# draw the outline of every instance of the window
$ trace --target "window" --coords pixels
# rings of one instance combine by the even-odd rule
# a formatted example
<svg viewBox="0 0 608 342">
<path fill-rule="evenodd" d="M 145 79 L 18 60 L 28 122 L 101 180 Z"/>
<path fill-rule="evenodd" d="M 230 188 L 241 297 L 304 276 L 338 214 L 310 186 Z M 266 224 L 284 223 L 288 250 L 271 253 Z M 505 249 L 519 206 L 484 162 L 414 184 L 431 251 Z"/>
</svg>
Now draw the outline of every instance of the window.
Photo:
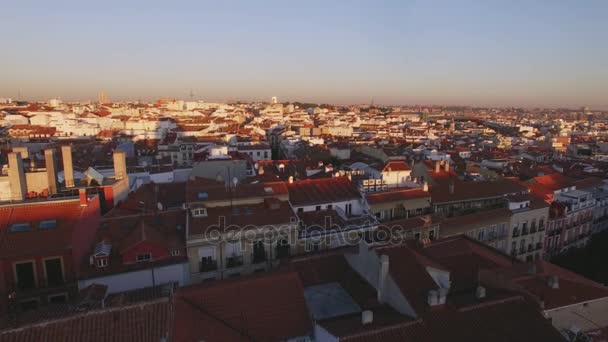
<svg viewBox="0 0 608 342">
<path fill-rule="evenodd" d="M 351 215 L 352 211 L 352 204 L 348 203 L 350 204 L 346 204 L 345 209 L 346 215 Z"/>
<path fill-rule="evenodd" d="M 208 198 L 208 193 L 206 192 L 199 192 L 197 195 L 198 200 L 207 200 Z"/>
<path fill-rule="evenodd" d="M 321 206 L 316 206 L 315 210 L 318 211 L 322 210 L 321 209 Z"/>
<path fill-rule="evenodd" d="M 51 220 L 47 220 L 41 221 L 39 225 L 39 229 L 43 229 L 44 230 L 48 229 L 52 229 L 56 228 L 57 221 L 54 219 Z"/>
<path fill-rule="evenodd" d="M 299 213 L 303 213 L 304 212 L 304 208 L 298 208 L 297 211 Z"/>
<path fill-rule="evenodd" d="M 52 259 L 48 259 L 44 260 L 44 270 L 45 268 L 47 286 L 52 287 L 60 286 L 64 283 L 62 263 L 60 258 L 54 258 Z"/>
<path fill-rule="evenodd" d="M 146 254 L 141 254 L 136 257 L 137 262 L 141 262 L 150 261 L 151 259 L 151 254 L 149 253 L 144 253 Z"/>
<path fill-rule="evenodd" d="M 29 222 L 24 222 L 26 223 L 15 223 L 10 226 L 10 232 L 26 232 L 31 230 L 31 227 Z"/>
<path fill-rule="evenodd" d="M 328 210 L 330 210 L 334 207 L 333 206 L 332 204 L 328 204 L 327 207 Z"/>
<path fill-rule="evenodd" d="M 429 238 L 430 240 L 434 240 L 435 238 L 435 230 L 430 230 L 429 233 Z"/>
<path fill-rule="evenodd" d="M 171 251 L 171 255 L 174 256 L 179 256 L 181 253 L 179 249 L 175 249 Z"/>
<path fill-rule="evenodd" d="M 414 239 L 416 240 L 420 240 L 421 234 L 418 232 L 414 234 Z"/>
<path fill-rule="evenodd" d="M 205 208 L 196 208 L 192 210 L 192 215 L 195 217 L 206 217 L 207 215 L 207 209 Z"/>
<path fill-rule="evenodd" d="M 34 266 L 33 262 L 24 262 L 15 264 L 15 269 L 17 285 L 18 289 L 28 289 L 35 288 L 36 284 L 36 280 Z"/>
<path fill-rule="evenodd" d="M 98 258 L 96 262 L 97 267 L 100 268 L 107 267 L 108 265 L 108 259 L 106 258 Z"/>
<path fill-rule="evenodd" d="M 315 239 L 311 240 L 307 240 L 306 243 L 306 250 L 307 252 L 314 251 L 319 251 L 320 247 L 320 241 Z"/>
</svg>

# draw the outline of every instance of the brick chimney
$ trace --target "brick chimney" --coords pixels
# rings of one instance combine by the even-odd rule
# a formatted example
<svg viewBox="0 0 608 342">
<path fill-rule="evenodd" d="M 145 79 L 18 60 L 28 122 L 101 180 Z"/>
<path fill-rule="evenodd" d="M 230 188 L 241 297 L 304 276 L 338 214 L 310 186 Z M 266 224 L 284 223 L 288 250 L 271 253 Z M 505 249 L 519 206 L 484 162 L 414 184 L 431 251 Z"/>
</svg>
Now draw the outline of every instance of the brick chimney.
<svg viewBox="0 0 608 342">
<path fill-rule="evenodd" d="M 63 161 L 64 175 L 65 184 L 66 188 L 70 188 L 74 187 L 74 175 L 72 159 L 72 151 L 71 146 L 62 146 L 61 149 L 62 157 Z"/>
<path fill-rule="evenodd" d="M 25 199 L 27 192 L 27 188 L 25 174 L 21 154 L 20 152 L 13 152 L 8 155 L 9 169 L 8 171 L 10 188 L 11 190 L 11 199 L 20 201 Z"/>
<path fill-rule="evenodd" d="M 78 188 L 79 192 L 80 206 L 87 206 L 88 204 L 86 190 L 86 188 Z"/>
<path fill-rule="evenodd" d="M 57 166 L 56 153 L 55 149 L 44 149 L 45 160 L 46 170 L 48 182 L 48 188 L 49 194 L 57 194 L 58 187 L 57 174 Z"/>
</svg>

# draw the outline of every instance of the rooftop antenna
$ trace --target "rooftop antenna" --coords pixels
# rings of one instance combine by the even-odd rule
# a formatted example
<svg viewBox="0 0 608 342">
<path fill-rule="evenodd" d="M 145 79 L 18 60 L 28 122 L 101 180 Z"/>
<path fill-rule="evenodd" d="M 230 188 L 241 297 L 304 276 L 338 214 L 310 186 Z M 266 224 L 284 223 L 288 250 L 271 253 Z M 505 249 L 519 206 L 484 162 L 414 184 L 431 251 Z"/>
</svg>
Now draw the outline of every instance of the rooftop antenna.
<svg viewBox="0 0 608 342">
<path fill-rule="evenodd" d="M 192 101 L 194 97 L 194 94 L 191 88 L 189 95 L 191 101 Z"/>
</svg>

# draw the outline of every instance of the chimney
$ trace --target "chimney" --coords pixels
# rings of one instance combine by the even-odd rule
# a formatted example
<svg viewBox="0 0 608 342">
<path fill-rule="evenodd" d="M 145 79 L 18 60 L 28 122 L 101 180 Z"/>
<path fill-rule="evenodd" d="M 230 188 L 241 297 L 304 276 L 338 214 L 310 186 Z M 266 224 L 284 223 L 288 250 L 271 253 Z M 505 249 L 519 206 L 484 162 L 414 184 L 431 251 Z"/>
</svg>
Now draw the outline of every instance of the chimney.
<svg viewBox="0 0 608 342">
<path fill-rule="evenodd" d="M 78 188 L 79 192 L 80 206 L 87 206 L 87 199 L 86 188 Z"/>
<path fill-rule="evenodd" d="M 115 179 L 118 180 L 126 179 L 127 177 L 126 158 L 126 154 L 124 151 L 120 150 L 115 150 L 113 154 L 114 171 L 115 175 Z"/>
<path fill-rule="evenodd" d="M 25 199 L 27 192 L 26 180 L 23 165 L 21 154 L 20 152 L 13 152 L 8 155 L 9 168 L 8 173 L 9 177 L 9 181 L 11 192 L 11 199 L 20 201 Z"/>
<path fill-rule="evenodd" d="M 559 289 L 559 280 L 558 276 L 554 275 L 551 275 L 548 280 L 548 286 L 553 289 Z"/>
<path fill-rule="evenodd" d="M 291 184 L 293 183 L 293 176 L 289 176 L 288 179 L 288 183 Z"/>
<path fill-rule="evenodd" d="M 428 292 L 427 299 L 427 304 L 430 306 L 435 306 L 439 304 L 439 295 L 437 290 L 431 290 Z"/>
<path fill-rule="evenodd" d="M 44 153 L 45 157 L 46 173 L 47 173 L 49 194 L 57 194 L 58 187 L 57 176 L 57 165 L 55 149 L 45 149 Z"/>
<path fill-rule="evenodd" d="M 446 288 L 440 288 L 438 292 L 438 304 L 442 305 L 445 304 L 446 304 L 447 299 L 448 289 Z"/>
<path fill-rule="evenodd" d="M 258 166 L 258 175 L 263 175 L 264 173 L 265 172 L 263 167 L 262 166 Z"/>
<path fill-rule="evenodd" d="M 381 255 L 380 260 L 378 279 L 377 294 L 377 298 L 378 302 L 383 303 L 384 301 L 383 299 L 385 295 L 384 293 L 388 276 L 389 270 L 389 255 Z"/>
<path fill-rule="evenodd" d="M 362 311 L 362 325 L 365 325 L 373 323 L 373 311 L 369 310 L 364 310 L 366 311 Z"/>
<path fill-rule="evenodd" d="M 74 175 L 72 159 L 72 151 L 71 146 L 61 146 L 61 150 L 63 162 L 64 176 L 65 184 L 66 188 L 70 188 L 74 187 Z"/>
<path fill-rule="evenodd" d="M 454 194 L 455 189 L 455 185 L 452 181 L 449 185 L 449 192 L 450 194 Z"/>
<path fill-rule="evenodd" d="M 440 161 L 436 161 L 435 164 L 435 172 L 438 173 L 440 172 Z"/>
<path fill-rule="evenodd" d="M 423 184 L 423 190 L 424 192 L 428 192 L 429 191 L 428 182 L 425 181 Z"/>
<path fill-rule="evenodd" d="M 476 299 L 481 300 L 479 299 L 484 299 L 486 296 L 486 291 L 485 287 L 482 286 L 478 286 L 476 289 L 475 295 Z"/>
<path fill-rule="evenodd" d="M 445 171 L 448 172 L 450 171 L 450 162 L 446 160 L 445 163 Z"/>
</svg>

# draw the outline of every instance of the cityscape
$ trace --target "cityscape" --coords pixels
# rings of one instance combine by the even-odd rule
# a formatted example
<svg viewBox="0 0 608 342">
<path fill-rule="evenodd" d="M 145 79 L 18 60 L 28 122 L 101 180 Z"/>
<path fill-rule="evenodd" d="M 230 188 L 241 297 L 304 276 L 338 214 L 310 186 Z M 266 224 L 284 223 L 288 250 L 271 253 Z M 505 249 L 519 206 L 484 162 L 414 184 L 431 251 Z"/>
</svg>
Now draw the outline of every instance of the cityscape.
<svg viewBox="0 0 608 342">
<path fill-rule="evenodd" d="M 61 2 L 54 6 L 33 3 L 0 5 L 0 27 L 12 27 L 19 20 L 2 12 L 37 20 L 1 44 L 7 48 L 0 66 L 0 134 L 0 342 L 59 341 L 197 342 L 252 341 L 326 342 L 359 341 L 608 341 L 608 113 L 605 45 L 591 40 L 607 34 L 602 2 L 530 4 L 526 15 L 513 6 L 462 1 L 463 9 L 449 2 L 426 5 L 415 2 L 341 2 L 307 5 L 295 10 L 281 3 L 185 4 L 181 12 L 167 4 L 150 4 L 150 10 L 112 2 L 94 11 L 85 4 Z M 508 55 L 494 61 L 460 60 L 461 48 L 483 41 L 485 48 Z M 401 50 L 397 35 L 427 36 L 445 49 L 441 67 L 434 69 L 436 45 L 411 38 L 410 50 Z M 589 20 L 566 34 L 549 24 L 585 14 Z M 557 46 L 569 50 L 538 67 L 536 59 Z M 481 76 L 459 78 L 468 67 L 490 70 Z M 486 36 L 503 39 L 505 50 L 486 42 Z M 206 29 L 194 43 L 189 28 Z M 565 70 L 559 76 L 542 74 L 555 66 Z M 36 45 L 37 58 L 14 56 L 14 52 L 31 53 Z M 156 55 L 142 58 L 154 40 Z M 489 22 L 514 27 L 481 29 Z M 421 15 L 435 28 L 417 26 Z M 283 34 L 299 40 L 297 52 Z M 445 23 L 450 12 L 463 23 Z M 194 59 L 199 44 L 209 50 Z M 307 25 L 292 20 L 309 15 Z M 514 48 L 531 54 L 525 61 Z M 420 59 L 418 47 L 430 53 Z M 333 48 L 350 47 L 343 55 Z M 42 40 L 56 34 L 52 44 Z M 456 35 L 463 47 L 450 41 Z M 518 79 L 516 92 L 509 82 Z M 102 48 L 109 54 L 98 60 Z M 582 56 L 571 53 L 576 45 Z"/>
</svg>

